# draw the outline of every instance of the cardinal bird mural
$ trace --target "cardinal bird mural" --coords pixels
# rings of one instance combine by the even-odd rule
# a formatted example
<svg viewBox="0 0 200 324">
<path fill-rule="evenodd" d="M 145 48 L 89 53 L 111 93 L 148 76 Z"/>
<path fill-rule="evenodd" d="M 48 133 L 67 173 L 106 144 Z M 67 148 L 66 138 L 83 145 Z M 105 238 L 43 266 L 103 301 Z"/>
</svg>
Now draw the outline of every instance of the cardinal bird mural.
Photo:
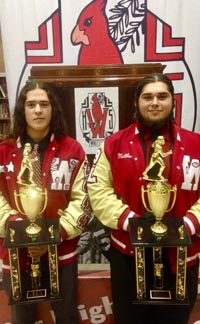
<svg viewBox="0 0 200 324">
<path fill-rule="evenodd" d="M 108 64 L 123 64 L 123 60 L 120 51 L 111 37 L 109 31 L 107 18 L 105 13 L 105 9 L 107 0 L 94 0 L 85 7 L 80 14 L 78 18 L 77 23 L 73 30 L 71 34 L 71 41 L 73 45 L 81 44 L 78 60 L 78 65 L 85 65 Z"/>
</svg>

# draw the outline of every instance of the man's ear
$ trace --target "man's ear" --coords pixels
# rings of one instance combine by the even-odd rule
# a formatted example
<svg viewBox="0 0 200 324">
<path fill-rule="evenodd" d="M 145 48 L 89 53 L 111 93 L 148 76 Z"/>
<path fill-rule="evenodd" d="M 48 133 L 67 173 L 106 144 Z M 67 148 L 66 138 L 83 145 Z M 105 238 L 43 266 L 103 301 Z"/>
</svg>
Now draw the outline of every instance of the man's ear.
<svg viewBox="0 0 200 324">
<path fill-rule="evenodd" d="M 173 100 L 173 109 L 177 108 L 176 107 L 176 104 L 177 102 L 175 97 Z"/>
<path fill-rule="evenodd" d="M 137 105 L 135 100 L 133 100 L 133 121 L 136 121 L 137 119 Z"/>
</svg>

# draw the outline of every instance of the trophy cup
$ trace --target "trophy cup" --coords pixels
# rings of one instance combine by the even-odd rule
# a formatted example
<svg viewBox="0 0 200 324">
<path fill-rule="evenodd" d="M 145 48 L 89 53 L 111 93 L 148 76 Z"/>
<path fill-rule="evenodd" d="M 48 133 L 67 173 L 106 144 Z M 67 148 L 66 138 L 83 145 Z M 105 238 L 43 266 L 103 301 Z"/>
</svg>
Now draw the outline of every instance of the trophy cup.
<svg viewBox="0 0 200 324">
<path fill-rule="evenodd" d="M 187 247 L 191 245 L 191 240 L 184 226 L 182 217 L 164 217 L 166 213 L 172 210 L 176 201 L 177 189 L 176 185 L 172 187 L 163 176 L 163 172 L 165 168 L 164 158 L 173 153 L 170 149 L 168 152 L 163 152 L 162 146 L 164 145 L 165 141 L 163 136 L 158 136 L 156 140 L 152 143 L 153 151 L 149 163 L 143 173 L 143 179 L 148 181 L 146 188 L 141 187 L 141 195 L 143 204 L 147 211 L 154 215 L 155 219 L 155 223 L 148 221 L 148 214 L 146 218 L 135 218 L 129 220 L 131 245 L 135 247 L 136 277 L 137 299 L 134 303 L 149 301 L 154 301 L 158 304 L 164 300 L 172 300 L 171 302 L 178 305 L 188 305 L 186 299 L 186 269 Z M 177 249 L 176 284 L 176 291 L 174 294 L 174 288 L 170 286 L 164 276 L 164 264 L 162 259 L 163 247 L 167 248 L 176 247 Z M 149 297 L 147 293 L 146 280 L 145 247 L 152 247 L 153 257 L 152 261 L 153 265 L 153 277 L 148 286 Z"/>
<path fill-rule="evenodd" d="M 47 202 L 47 190 L 42 190 L 34 179 L 35 172 L 33 164 L 39 158 L 31 153 L 31 145 L 27 142 L 24 147 L 22 163 L 21 164 L 21 168 L 17 178 L 17 182 L 20 186 L 19 191 L 14 190 L 14 196 L 16 205 L 19 212 L 27 217 L 27 219 L 19 222 L 12 221 L 8 223 L 7 233 L 5 238 L 4 247 L 9 247 L 9 255 L 11 270 L 11 276 L 12 290 L 11 303 L 14 302 L 34 301 L 46 298 L 59 298 L 58 266 L 57 261 L 57 244 L 60 243 L 59 223 L 59 219 L 55 218 L 48 219 L 41 216 L 46 208 Z M 49 269 L 49 283 L 48 288 L 44 287 L 44 285 L 41 281 L 40 258 L 32 258 L 30 273 L 31 286 L 23 287 L 20 274 L 20 266 L 18 258 L 18 247 L 38 246 L 36 245 L 48 245 Z M 48 293 L 50 297 L 47 296 Z"/>
<path fill-rule="evenodd" d="M 154 234 L 159 236 L 165 234 L 167 230 L 167 226 L 162 222 L 163 217 L 165 213 L 170 211 L 174 206 L 176 198 L 176 193 L 177 189 L 175 185 L 172 189 L 170 184 L 166 183 L 167 179 L 164 179 L 162 174 L 165 168 L 165 164 L 162 158 L 172 154 L 171 150 L 165 153 L 163 152 L 162 147 L 165 141 L 163 136 L 158 136 L 156 140 L 152 145 L 154 151 L 151 157 L 150 162 L 143 174 L 145 180 L 154 181 L 147 184 L 147 189 L 144 189 L 144 186 L 142 186 L 142 200 L 144 205 L 146 209 L 154 214 L 156 221 L 151 227 L 151 229 Z M 156 164 L 159 164 L 160 168 L 158 174 L 154 177 L 149 177 L 148 172 L 153 169 Z M 170 208 L 169 205 L 171 194 L 172 191 L 174 195 Z M 147 193 L 148 202 L 150 207 L 148 207 L 146 201 L 145 197 L 145 193 Z"/>
</svg>

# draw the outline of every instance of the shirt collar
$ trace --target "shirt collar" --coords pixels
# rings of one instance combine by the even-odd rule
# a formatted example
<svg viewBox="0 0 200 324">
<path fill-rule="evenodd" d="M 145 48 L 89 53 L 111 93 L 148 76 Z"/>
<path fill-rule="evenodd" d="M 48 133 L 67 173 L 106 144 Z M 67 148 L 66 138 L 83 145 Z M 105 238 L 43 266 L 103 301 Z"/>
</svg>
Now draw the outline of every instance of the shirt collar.
<svg viewBox="0 0 200 324">
<path fill-rule="evenodd" d="M 154 140 L 158 137 L 156 136 L 162 136 L 166 139 L 164 140 L 168 142 L 172 141 L 173 135 L 172 137 L 171 124 L 168 124 L 163 127 L 163 128 L 156 132 L 143 126 L 139 124 L 139 127 L 138 127 L 143 136 L 145 142 L 146 141 L 150 140 Z"/>
<path fill-rule="evenodd" d="M 50 142 L 51 134 L 47 134 L 41 141 L 37 142 L 35 142 L 27 133 L 22 141 L 22 144 L 23 148 L 25 143 L 30 143 L 32 147 L 33 148 L 35 144 L 38 144 L 38 151 L 40 152 L 44 152 L 46 150 L 49 143 Z"/>
</svg>

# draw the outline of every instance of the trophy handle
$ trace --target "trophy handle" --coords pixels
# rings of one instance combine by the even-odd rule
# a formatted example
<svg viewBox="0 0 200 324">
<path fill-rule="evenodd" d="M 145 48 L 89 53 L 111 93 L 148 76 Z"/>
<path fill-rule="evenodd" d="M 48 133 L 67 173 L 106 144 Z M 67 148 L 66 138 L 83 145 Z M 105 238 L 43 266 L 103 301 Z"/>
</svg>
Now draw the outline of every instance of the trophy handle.
<svg viewBox="0 0 200 324">
<path fill-rule="evenodd" d="M 44 205 L 42 209 L 39 214 L 42 214 L 46 208 L 47 204 L 47 189 L 45 188 L 43 195 L 44 193 Z"/>
<path fill-rule="evenodd" d="M 19 212 L 23 215 L 25 215 L 25 214 L 21 209 L 18 203 L 18 199 L 17 198 L 19 195 L 15 189 L 14 192 L 14 196 L 16 205 Z"/>
<path fill-rule="evenodd" d="M 150 210 L 147 206 L 145 199 L 144 193 L 148 191 L 144 189 L 144 186 L 142 186 L 141 189 L 142 203 L 143 201 L 144 207 L 145 207 L 147 211 L 152 212 L 152 210 Z M 175 201 L 174 202 L 175 204 Z"/>
<path fill-rule="evenodd" d="M 176 200 L 177 192 L 177 186 L 175 185 L 170 191 L 174 193 L 174 195 L 172 203 L 170 208 L 165 211 L 167 212 L 171 211 L 174 206 Z"/>
</svg>

